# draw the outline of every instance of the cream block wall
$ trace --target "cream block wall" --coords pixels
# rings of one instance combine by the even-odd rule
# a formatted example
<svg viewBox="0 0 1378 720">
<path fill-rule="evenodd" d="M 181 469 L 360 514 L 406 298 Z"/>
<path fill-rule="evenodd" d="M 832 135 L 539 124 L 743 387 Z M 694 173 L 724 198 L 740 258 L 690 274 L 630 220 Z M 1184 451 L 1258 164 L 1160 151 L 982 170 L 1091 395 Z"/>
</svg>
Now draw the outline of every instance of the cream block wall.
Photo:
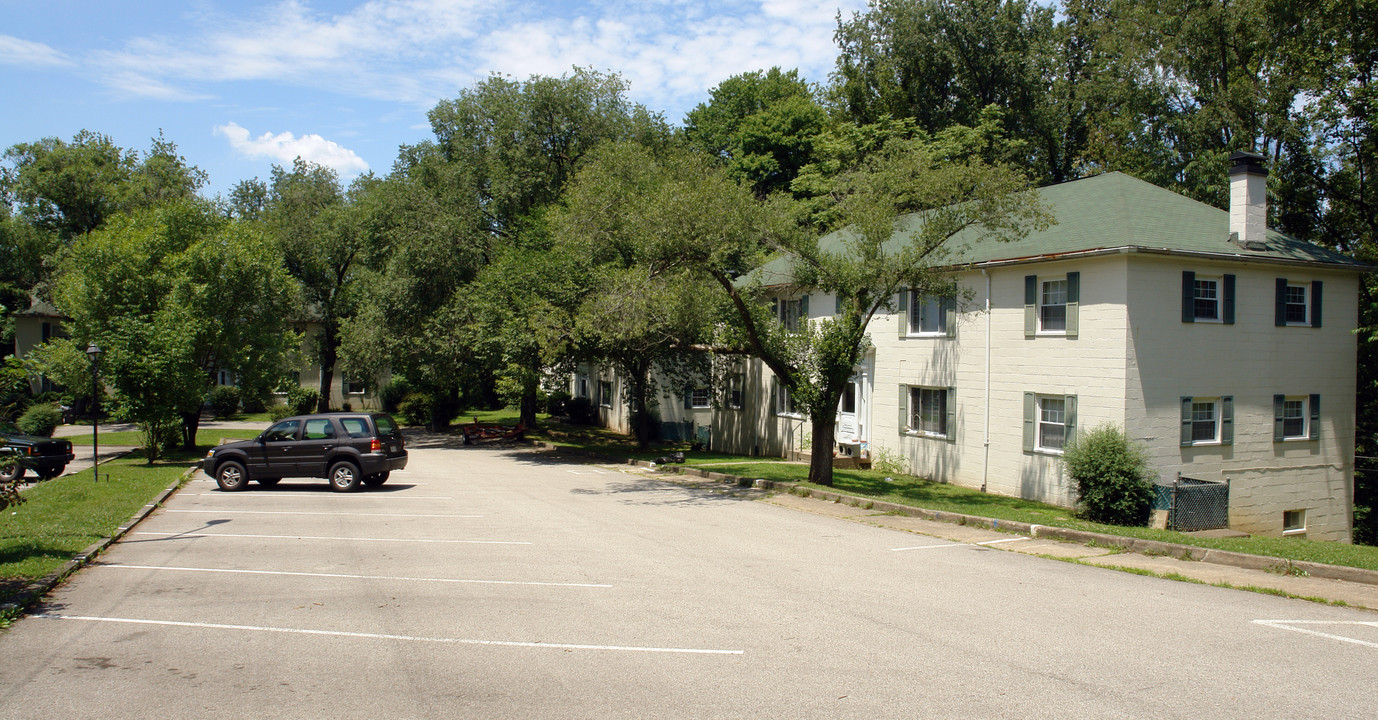
<svg viewBox="0 0 1378 720">
<path fill-rule="evenodd" d="M 977 489 L 984 484 L 990 492 L 1062 504 L 1075 503 L 1074 488 L 1064 475 L 1058 455 L 1023 451 L 1024 392 L 1077 396 L 1077 426 L 1085 429 L 1104 422 L 1124 422 L 1125 259 L 1118 257 L 993 268 L 987 271 L 990 283 L 990 313 L 986 313 L 986 276 L 979 272 L 964 272 L 958 280 L 970 296 L 959 309 L 956 338 L 899 338 L 899 315 L 879 316 L 870 329 L 876 348 L 876 400 L 872 422 L 872 445 L 903 453 L 916 474 Z M 1055 335 L 1024 337 L 1024 276 L 1056 278 L 1070 271 L 1080 272 L 1079 332 L 1076 338 Z M 899 426 L 900 384 L 956 388 L 957 408 L 956 442 L 901 434 Z M 990 344 L 990 400 L 986 401 L 988 325 Z M 990 414 L 989 450 L 985 445 L 987 406 Z"/>
<path fill-rule="evenodd" d="M 1250 533 L 1282 534 L 1283 511 L 1306 509 L 1308 538 L 1348 541 L 1352 509 L 1356 356 L 1357 277 L 1350 273 L 1329 273 L 1308 268 L 1258 264 L 1185 263 L 1180 259 L 1143 257 L 1136 262 L 1129 283 L 1131 331 L 1130 339 L 1127 432 L 1150 447 L 1152 463 L 1164 482 L 1180 473 L 1191 478 L 1231 481 L 1231 527 Z M 1209 275 L 1236 275 L 1235 324 L 1182 323 L 1180 306 L 1182 270 Z M 1234 397 L 1234 441 L 1232 445 L 1180 446 L 1180 397 Z M 1275 327 L 1275 278 L 1298 282 L 1323 281 L 1322 327 Z M 1273 441 L 1273 394 L 1321 395 L 1320 440 Z"/>
</svg>

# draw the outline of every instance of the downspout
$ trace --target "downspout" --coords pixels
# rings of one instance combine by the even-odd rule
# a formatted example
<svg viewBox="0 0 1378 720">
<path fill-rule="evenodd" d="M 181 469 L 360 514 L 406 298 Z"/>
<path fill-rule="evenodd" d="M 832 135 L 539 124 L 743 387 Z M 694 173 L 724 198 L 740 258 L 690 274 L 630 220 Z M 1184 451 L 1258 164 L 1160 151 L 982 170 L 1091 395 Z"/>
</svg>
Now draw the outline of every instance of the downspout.
<svg viewBox="0 0 1378 720">
<path fill-rule="evenodd" d="M 987 492 L 990 446 L 991 360 L 991 279 L 986 269 L 980 270 L 985 279 L 985 312 L 986 320 L 985 345 L 985 385 L 983 459 L 983 475 L 981 487 L 982 492 Z"/>
</svg>

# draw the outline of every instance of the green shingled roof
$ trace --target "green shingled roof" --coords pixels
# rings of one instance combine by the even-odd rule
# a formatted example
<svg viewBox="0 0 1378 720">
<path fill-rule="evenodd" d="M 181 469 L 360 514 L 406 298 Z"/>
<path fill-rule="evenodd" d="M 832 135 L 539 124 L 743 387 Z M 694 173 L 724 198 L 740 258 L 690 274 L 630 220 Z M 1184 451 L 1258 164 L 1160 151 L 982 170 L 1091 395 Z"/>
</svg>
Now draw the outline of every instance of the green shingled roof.
<svg viewBox="0 0 1378 720">
<path fill-rule="evenodd" d="M 1032 232 L 1023 240 L 1009 243 L 980 238 L 978 231 L 966 230 L 949 241 L 949 265 L 1026 262 L 1054 259 L 1061 255 L 1122 248 L 1207 255 L 1227 259 L 1314 263 L 1361 271 L 1370 268 L 1345 255 L 1268 230 L 1264 249 L 1248 250 L 1230 240 L 1229 213 L 1116 171 L 1039 189 L 1057 222 L 1045 230 Z M 790 275 L 790 258 L 777 258 L 752 273 L 766 285 L 787 283 Z M 846 229 L 828 235 L 820 241 L 825 249 L 840 249 Z M 908 223 L 919 222 L 916 215 L 900 219 L 898 236 Z"/>
</svg>

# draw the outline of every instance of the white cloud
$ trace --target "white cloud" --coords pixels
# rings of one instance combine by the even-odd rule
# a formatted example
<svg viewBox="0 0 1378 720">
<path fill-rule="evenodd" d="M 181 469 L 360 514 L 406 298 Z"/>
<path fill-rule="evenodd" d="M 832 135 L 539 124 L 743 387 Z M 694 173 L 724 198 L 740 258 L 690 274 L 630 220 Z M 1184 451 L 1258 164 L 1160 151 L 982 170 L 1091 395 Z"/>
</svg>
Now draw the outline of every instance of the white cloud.
<svg viewBox="0 0 1378 720">
<path fill-rule="evenodd" d="M 298 137 L 289 131 L 276 134 L 269 133 L 253 138 L 248 130 L 233 122 L 215 127 L 215 133 L 226 137 L 235 151 L 249 157 L 270 159 L 280 164 L 289 165 L 298 157 L 313 163 L 333 168 L 343 177 L 349 177 L 368 170 L 368 164 L 354 152 L 317 134 L 308 134 Z"/>
<path fill-rule="evenodd" d="M 62 53 L 45 44 L 21 39 L 8 35 L 0 34 L 0 64 L 36 67 L 58 67 L 74 65 L 72 61 Z"/>
<path fill-rule="evenodd" d="M 99 53 L 99 63 L 109 83 L 129 93 L 149 97 L 176 96 L 179 87 L 246 81 L 274 83 L 426 107 L 495 72 L 520 78 L 534 74 L 561 75 L 577 66 L 622 73 L 632 84 L 633 96 L 655 109 L 670 111 L 670 119 L 704 98 L 706 91 L 730 75 L 777 66 L 799 69 L 806 78 L 821 82 L 833 66 L 836 50 L 832 39 L 837 15 L 865 9 L 865 0 L 720 0 L 710 3 L 675 0 L 593 0 L 580 4 L 549 0 L 373 0 L 332 15 L 314 10 L 306 0 L 282 0 L 248 17 L 201 16 L 201 31 L 192 28 L 174 36 L 135 38 L 118 51 Z"/>
</svg>

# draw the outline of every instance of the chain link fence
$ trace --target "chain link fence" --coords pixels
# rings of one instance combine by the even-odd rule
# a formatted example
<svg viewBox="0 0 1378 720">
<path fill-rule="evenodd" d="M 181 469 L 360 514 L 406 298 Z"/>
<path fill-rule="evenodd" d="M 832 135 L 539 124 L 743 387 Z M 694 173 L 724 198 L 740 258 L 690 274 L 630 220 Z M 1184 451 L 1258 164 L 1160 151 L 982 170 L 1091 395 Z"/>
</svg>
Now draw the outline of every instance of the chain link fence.
<svg viewBox="0 0 1378 720">
<path fill-rule="evenodd" d="M 1227 528 L 1229 521 L 1229 482 L 1210 481 L 1184 477 L 1179 472 L 1173 484 L 1155 484 L 1155 500 L 1152 509 L 1168 511 L 1167 528 L 1185 532 L 1214 529 Z"/>
</svg>

